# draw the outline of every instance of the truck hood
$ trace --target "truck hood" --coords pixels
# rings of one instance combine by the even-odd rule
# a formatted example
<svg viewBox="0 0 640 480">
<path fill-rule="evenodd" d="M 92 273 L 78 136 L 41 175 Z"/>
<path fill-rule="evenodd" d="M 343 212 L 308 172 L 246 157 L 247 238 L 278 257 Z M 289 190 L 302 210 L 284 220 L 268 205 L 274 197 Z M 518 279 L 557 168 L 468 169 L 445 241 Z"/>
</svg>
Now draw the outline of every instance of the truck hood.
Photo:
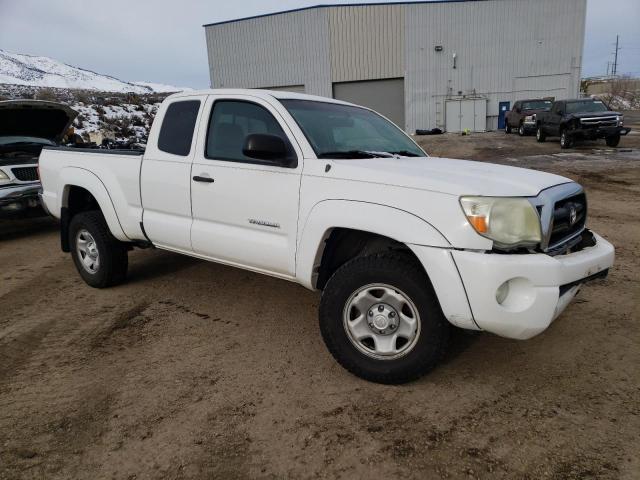
<svg viewBox="0 0 640 480">
<path fill-rule="evenodd" d="M 548 109 L 532 109 L 530 110 L 522 110 L 522 115 L 525 116 L 530 116 L 536 114 L 547 112 L 550 110 Z"/>
<path fill-rule="evenodd" d="M 613 111 L 601 111 L 597 112 L 592 112 L 576 113 L 568 114 L 575 118 L 581 118 L 598 117 L 619 116 L 623 115 L 621 113 Z"/>
<path fill-rule="evenodd" d="M 0 137 L 35 137 L 49 140 L 59 143 L 78 113 L 66 105 L 56 102 L 33 100 L 11 100 L 9 101 L 0 101 Z"/>
<path fill-rule="evenodd" d="M 481 162 L 432 157 L 420 158 L 410 158 L 405 157 L 344 160 L 332 160 L 336 168 L 331 172 L 337 177 L 357 181 L 377 183 L 402 187 L 433 191 L 454 195 L 511 196 L 537 196 L 540 191 L 555 185 L 571 182 L 571 180 L 561 176 L 528 169 Z"/>
</svg>

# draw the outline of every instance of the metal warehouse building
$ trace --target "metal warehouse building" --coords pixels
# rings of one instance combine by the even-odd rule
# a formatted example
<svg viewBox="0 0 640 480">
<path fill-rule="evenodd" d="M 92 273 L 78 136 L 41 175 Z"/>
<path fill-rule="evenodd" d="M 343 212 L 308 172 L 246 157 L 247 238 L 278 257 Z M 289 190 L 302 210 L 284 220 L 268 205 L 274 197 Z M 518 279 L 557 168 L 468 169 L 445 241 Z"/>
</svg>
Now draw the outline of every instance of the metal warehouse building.
<svg viewBox="0 0 640 480">
<path fill-rule="evenodd" d="M 230 87 L 284 89 L 340 99 L 368 106 L 384 114 L 408 131 L 438 127 L 448 131 L 497 129 L 502 121 L 503 112 L 518 99 L 542 97 L 568 98 L 577 96 L 579 91 L 587 0 L 453 0 L 426 2 L 319 6 L 205 25 L 211 83 L 214 88 Z"/>
</svg>

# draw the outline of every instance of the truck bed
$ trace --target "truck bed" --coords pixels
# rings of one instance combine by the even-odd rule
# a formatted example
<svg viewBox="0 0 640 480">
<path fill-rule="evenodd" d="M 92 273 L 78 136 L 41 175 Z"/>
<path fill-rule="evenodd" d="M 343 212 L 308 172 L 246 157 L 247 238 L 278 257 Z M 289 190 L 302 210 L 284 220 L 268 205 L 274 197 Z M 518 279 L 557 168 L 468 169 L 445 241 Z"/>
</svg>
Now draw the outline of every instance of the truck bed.
<svg viewBox="0 0 640 480">
<path fill-rule="evenodd" d="M 72 147 L 56 146 L 47 146 L 42 149 L 45 150 L 68 151 L 72 152 L 95 153 L 110 155 L 142 156 L 144 152 L 140 150 L 120 149 L 111 149 L 89 148 Z"/>
<path fill-rule="evenodd" d="M 57 147 L 46 147 L 42 152 L 39 161 L 39 166 L 43 189 L 42 196 L 46 209 L 54 216 L 60 219 L 62 209 L 65 205 L 68 192 L 64 186 L 76 184 L 74 178 L 83 178 L 81 185 L 93 184 L 95 191 L 90 192 L 96 197 L 101 196 L 112 209 L 104 213 L 110 227 L 115 227 L 114 236 L 123 241 L 145 239 L 140 224 L 142 220 L 142 208 L 140 190 L 140 173 L 143 156 L 142 152 L 127 150 L 110 150 Z"/>
</svg>

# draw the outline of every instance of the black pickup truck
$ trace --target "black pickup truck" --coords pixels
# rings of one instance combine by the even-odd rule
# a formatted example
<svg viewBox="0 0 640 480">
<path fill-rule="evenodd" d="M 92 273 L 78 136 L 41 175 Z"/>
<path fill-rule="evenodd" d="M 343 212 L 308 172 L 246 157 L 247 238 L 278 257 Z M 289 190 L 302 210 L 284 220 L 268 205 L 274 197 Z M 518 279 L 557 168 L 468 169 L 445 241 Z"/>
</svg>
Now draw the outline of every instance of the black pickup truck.
<svg viewBox="0 0 640 480">
<path fill-rule="evenodd" d="M 631 129 L 623 126 L 624 117 L 621 113 L 610 110 L 600 99 L 587 99 L 563 100 L 554 102 L 549 111 L 538 114 L 536 118 L 536 137 L 539 142 L 544 142 L 548 136 L 559 136 L 561 148 L 568 148 L 572 147 L 576 139 L 587 139 L 592 140 L 604 138 L 608 147 L 616 147 L 619 143 L 621 136 L 626 135 Z"/>
</svg>

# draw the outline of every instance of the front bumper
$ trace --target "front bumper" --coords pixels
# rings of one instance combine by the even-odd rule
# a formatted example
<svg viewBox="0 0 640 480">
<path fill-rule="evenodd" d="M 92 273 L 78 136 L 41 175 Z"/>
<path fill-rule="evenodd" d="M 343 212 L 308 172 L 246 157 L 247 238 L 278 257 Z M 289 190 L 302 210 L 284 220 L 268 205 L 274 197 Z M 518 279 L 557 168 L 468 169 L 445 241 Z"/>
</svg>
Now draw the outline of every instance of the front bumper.
<svg viewBox="0 0 640 480">
<path fill-rule="evenodd" d="M 40 183 L 31 183 L 29 184 L 13 185 L 0 187 L 0 217 L 9 217 L 29 209 L 35 208 L 39 208 L 41 205 L 39 197 Z"/>
<path fill-rule="evenodd" d="M 597 243 L 578 252 L 554 257 L 544 254 L 493 254 L 464 251 L 453 251 L 453 256 L 463 281 L 474 319 L 480 328 L 501 336 L 516 339 L 528 339 L 544 331 L 557 318 L 576 295 L 582 282 L 606 275 L 606 271 L 614 264 L 614 247 L 602 237 L 594 234 Z M 497 291 L 505 282 L 509 282 L 509 293 L 501 305 L 496 299 Z"/>
<path fill-rule="evenodd" d="M 526 121 L 524 122 L 523 123 L 524 131 L 527 133 L 531 133 L 536 131 L 537 126 L 535 121 L 528 122 Z"/>
<path fill-rule="evenodd" d="M 595 126 L 581 126 L 581 128 L 569 131 L 570 136 L 580 138 L 593 139 L 627 135 L 632 130 L 628 127 L 616 126 L 599 127 Z"/>
</svg>

